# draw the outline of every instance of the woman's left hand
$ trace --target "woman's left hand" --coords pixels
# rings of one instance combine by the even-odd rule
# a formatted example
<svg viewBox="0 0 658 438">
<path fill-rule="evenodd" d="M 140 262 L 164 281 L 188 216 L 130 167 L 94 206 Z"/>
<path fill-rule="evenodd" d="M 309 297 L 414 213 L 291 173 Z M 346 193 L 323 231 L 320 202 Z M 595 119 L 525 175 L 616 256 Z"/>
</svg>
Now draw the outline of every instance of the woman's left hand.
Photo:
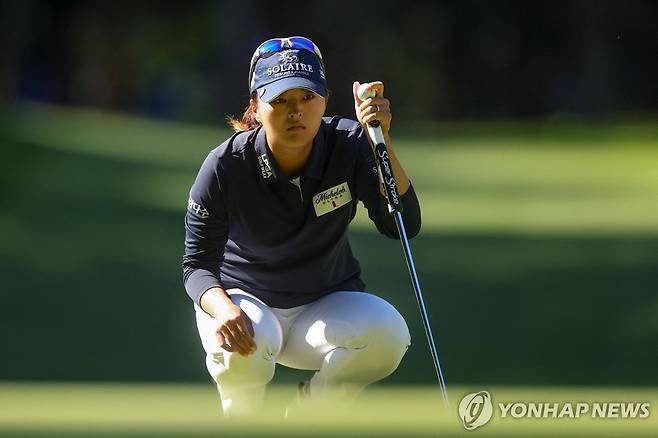
<svg viewBox="0 0 658 438">
<path fill-rule="evenodd" d="M 357 118 L 360 124 L 365 128 L 367 123 L 376 120 L 380 121 L 382 132 L 386 138 L 389 132 L 392 116 L 390 109 L 390 101 L 384 97 L 384 85 L 381 81 L 377 81 L 364 84 L 370 90 L 374 90 L 376 94 L 375 97 L 369 98 L 362 100 L 357 96 L 357 90 L 361 84 L 357 80 L 353 84 L 353 93 L 355 105 L 355 110 Z"/>
</svg>

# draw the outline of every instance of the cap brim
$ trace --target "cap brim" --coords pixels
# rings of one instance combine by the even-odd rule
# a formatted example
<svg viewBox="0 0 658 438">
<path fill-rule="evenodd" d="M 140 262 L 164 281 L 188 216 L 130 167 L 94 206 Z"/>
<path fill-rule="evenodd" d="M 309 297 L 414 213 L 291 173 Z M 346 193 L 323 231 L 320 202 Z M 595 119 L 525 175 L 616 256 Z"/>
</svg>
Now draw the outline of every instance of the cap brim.
<svg viewBox="0 0 658 438">
<path fill-rule="evenodd" d="M 326 88 L 320 84 L 317 83 L 306 78 L 298 77 L 291 77 L 287 78 L 284 78 L 266 85 L 258 89 L 258 94 L 261 100 L 268 103 L 281 94 L 291 89 L 298 88 L 308 89 L 323 97 L 326 97 Z"/>
</svg>

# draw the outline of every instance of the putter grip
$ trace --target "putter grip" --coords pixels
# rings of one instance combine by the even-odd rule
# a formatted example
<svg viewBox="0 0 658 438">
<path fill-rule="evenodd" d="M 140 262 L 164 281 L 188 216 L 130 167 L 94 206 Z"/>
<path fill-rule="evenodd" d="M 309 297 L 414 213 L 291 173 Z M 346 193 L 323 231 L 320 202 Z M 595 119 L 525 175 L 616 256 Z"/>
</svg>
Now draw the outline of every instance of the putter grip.
<svg viewBox="0 0 658 438">
<path fill-rule="evenodd" d="M 389 214 L 394 214 L 397 212 L 402 212 L 403 208 L 397 188 L 384 138 L 381 129 L 379 121 L 368 122 L 367 131 L 374 145 L 374 153 L 379 172 L 380 181 L 383 185 L 388 203 Z"/>
</svg>

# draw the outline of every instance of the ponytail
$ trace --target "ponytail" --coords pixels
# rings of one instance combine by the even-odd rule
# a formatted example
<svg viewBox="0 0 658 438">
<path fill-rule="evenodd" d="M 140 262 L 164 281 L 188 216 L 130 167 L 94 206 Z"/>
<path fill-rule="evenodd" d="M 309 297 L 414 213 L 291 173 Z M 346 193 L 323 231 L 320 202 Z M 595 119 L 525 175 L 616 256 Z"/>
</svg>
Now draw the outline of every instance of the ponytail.
<svg viewBox="0 0 658 438">
<path fill-rule="evenodd" d="M 236 132 L 251 130 L 261 126 L 261 124 L 256 118 L 256 114 L 253 110 L 256 104 L 257 94 L 256 90 L 251 94 L 249 104 L 246 108 L 241 120 L 239 120 L 231 116 L 227 116 L 227 124 Z"/>
</svg>

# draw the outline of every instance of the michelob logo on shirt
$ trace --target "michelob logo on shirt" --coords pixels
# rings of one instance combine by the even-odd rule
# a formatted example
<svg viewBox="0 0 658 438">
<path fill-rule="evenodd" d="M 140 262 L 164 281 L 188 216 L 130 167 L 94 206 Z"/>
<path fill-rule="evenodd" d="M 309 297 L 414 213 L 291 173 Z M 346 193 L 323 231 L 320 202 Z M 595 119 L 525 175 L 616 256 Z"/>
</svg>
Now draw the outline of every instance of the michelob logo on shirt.
<svg viewBox="0 0 658 438">
<path fill-rule="evenodd" d="M 345 182 L 315 195 L 313 198 L 313 204 L 317 217 L 321 216 L 349 203 L 352 199 L 348 184 Z"/>
</svg>

